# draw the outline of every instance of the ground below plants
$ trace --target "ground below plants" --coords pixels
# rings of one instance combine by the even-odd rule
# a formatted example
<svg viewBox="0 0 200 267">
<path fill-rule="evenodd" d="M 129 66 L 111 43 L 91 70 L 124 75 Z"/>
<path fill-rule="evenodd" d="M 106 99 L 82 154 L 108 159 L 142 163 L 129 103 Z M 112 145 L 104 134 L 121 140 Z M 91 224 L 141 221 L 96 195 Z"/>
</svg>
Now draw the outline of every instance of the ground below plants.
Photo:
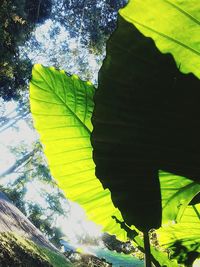
<svg viewBox="0 0 200 267">
<path fill-rule="evenodd" d="M 4 193 L 0 192 L 0 267 L 52 267 L 68 267 L 72 266 L 66 258 L 66 257 L 59 252 L 44 236 L 15 206 L 7 197 Z"/>
</svg>

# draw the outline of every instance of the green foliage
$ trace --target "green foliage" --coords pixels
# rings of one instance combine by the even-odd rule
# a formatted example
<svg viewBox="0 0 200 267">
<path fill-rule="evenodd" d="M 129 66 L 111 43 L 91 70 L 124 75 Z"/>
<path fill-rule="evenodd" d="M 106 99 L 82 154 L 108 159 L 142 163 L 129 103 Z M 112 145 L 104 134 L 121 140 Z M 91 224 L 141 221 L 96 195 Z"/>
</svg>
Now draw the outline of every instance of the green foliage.
<svg viewBox="0 0 200 267">
<path fill-rule="evenodd" d="M 58 212 L 56 208 L 52 209 L 50 215 L 44 215 L 49 213 L 48 211 L 49 207 L 45 209 L 35 203 L 27 203 L 27 207 L 26 211 L 28 214 L 27 218 L 47 237 L 48 237 L 49 241 L 55 245 L 56 247 L 60 248 L 60 238 L 62 238 L 63 234 L 62 230 L 54 225 L 55 218 L 57 218 L 58 217 Z M 62 209 L 62 213 L 60 214 L 59 215 L 64 215 L 64 211 Z M 50 202 L 52 202 L 51 199 Z"/>
<path fill-rule="evenodd" d="M 24 1 L 20 4 L 16 1 L 5 0 L 1 3 L 0 16 L 0 24 L 2 25 L 0 33 L 0 70 L 0 96 L 7 100 L 17 97 L 18 93 L 13 89 L 18 86 L 20 82 L 22 88 L 25 84 L 25 81 L 30 77 L 30 71 L 31 67 L 30 60 L 23 61 L 19 65 L 18 50 L 18 45 L 24 41 L 27 37 L 26 35 L 33 29 L 33 25 L 27 23 L 26 19 L 26 15 L 23 9 Z M 24 71 L 24 66 L 28 70 Z"/>
<path fill-rule="evenodd" d="M 25 1 L 25 4 L 24 9 L 27 15 L 27 19 L 28 21 L 33 23 L 37 22 L 38 23 L 42 23 L 50 16 L 52 7 L 52 0 L 37 0 L 33 1 Z"/>
<path fill-rule="evenodd" d="M 60 22 L 70 33 L 71 37 L 76 38 L 76 37 L 80 38 L 81 43 L 88 46 L 92 49 L 102 52 L 102 45 L 109 36 L 112 33 L 116 26 L 117 11 L 127 3 L 127 0 L 104 1 L 86 0 L 88 1 L 80 0 L 74 0 L 70 1 L 66 0 L 56 1 L 57 7 L 52 13 L 52 18 L 55 20 Z M 62 14 L 62 16 L 58 16 L 58 14 Z"/>
<path fill-rule="evenodd" d="M 200 58 L 199 60 L 200 52 L 199 44 L 200 20 L 200 2 L 197 0 L 189 1 L 185 0 L 181 1 L 173 0 L 146 0 L 142 1 L 136 0 L 130 0 L 128 5 L 119 12 L 125 19 L 133 24 L 142 33 L 146 36 L 152 38 L 159 50 L 163 53 L 171 53 L 176 61 L 177 67 L 179 67 L 182 72 L 187 73 L 193 72 L 200 79 Z"/>
<path fill-rule="evenodd" d="M 4 100 L 8 101 L 12 99 L 18 100 L 22 92 L 26 91 L 27 89 L 28 80 L 30 79 L 32 66 L 31 61 L 27 58 L 21 59 L 19 55 L 19 45 L 23 44 L 30 36 L 31 33 L 35 27 L 36 22 L 42 22 L 50 14 L 51 8 L 51 0 L 45 1 L 33 1 L 27 0 L 19 1 L 3 0 L 0 4 L 0 23 L 1 27 L 0 32 L 0 97 L 3 97 Z"/>
<path fill-rule="evenodd" d="M 1 185 L 0 187 L 0 191 L 4 192 L 9 198 L 23 214 L 26 214 L 26 209 L 25 204 L 22 200 L 24 197 L 26 193 L 26 188 L 24 187 L 19 189 L 19 187 L 14 189 L 10 187 L 5 187 Z"/>
</svg>

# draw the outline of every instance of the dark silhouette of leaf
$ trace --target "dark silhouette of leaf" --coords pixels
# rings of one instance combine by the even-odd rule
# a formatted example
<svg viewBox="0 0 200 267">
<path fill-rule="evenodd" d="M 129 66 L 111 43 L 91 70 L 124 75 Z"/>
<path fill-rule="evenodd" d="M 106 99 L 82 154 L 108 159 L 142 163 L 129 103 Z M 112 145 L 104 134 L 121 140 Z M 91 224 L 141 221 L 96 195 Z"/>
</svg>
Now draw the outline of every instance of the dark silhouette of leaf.
<svg viewBox="0 0 200 267">
<path fill-rule="evenodd" d="M 93 153 L 96 166 L 96 175 L 100 180 L 105 188 L 110 188 L 113 202 L 120 210 L 126 223 L 130 225 L 134 224 L 137 228 L 143 231 L 160 227 L 161 223 L 161 197 L 158 170 L 162 170 L 190 178 L 198 182 L 200 177 L 200 126 L 199 121 L 200 111 L 199 98 L 200 100 L 199 80 L 192 74 L 185 75 L 180 73 L 172 56 L 168 54 L 161 54 L 151 39 L 145 37 L 131 24 L 119 16 L 118 28 L 109 41 L 107 47 L 107 55 L 99 74 L 99 86 L 95 96 L 95 107 L 92 120 L 94 128 L 92 135 Z"/>
</svg>

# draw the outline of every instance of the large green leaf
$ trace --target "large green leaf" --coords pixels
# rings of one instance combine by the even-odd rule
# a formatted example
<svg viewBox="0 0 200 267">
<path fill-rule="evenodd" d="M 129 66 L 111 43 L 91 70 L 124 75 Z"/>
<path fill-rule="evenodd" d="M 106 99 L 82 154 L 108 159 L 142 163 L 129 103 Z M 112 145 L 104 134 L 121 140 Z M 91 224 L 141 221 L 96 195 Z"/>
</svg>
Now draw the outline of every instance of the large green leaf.
<svg viewBox="0 0 200 267">
<path fill-rule="evenodd" d="M 144 35 L 152 38 L 161 52 L 166 53 L 172 53 L 180 70 L 186 73 L 193 72 L 196 76 L 200 78 L 200 5 L 200 0 L 190 0 L 192 1 L 185 0 L 179 1 L 181 0 L 130 0 L 128 5 L 120 11 L 120 14 L 128 21 L 134 24 Z"/>
<path fill-rule="evenodd" d="M 104 190 L 100 182 L 95 176 L 94 164 L 92 158 L 92 150 L 90 142 L 90 133 L 92 128 L 91 121 L 91 114 L 93 110 L 93 101 L 94 87 L 88 82 L 83 82 L 76 75 L 70 76 L 66 75 L 63 71 L 59 71 L 52 67 L 46 68 L 40 65 L 35 65 L 32 74 L 32 79 L 30 85 L 30 101 L 35 127 L 40 134 L 41 141 L 44 146 L 44 150 L 48 160 L 51 172 L 60 187 L 65 193 L 68 199 L 79 203 L 86 211 L 89 219 L 103 226 L 103 230 L 116 235 L 122 240 L 126 240 L 126 232 L 120 228 L 120 224 L 116 224 L 112 216 L 116 217 L 120 220 L 122 220 L 120 212 L 114 207 L 110 197 L 110 193 L 108 189 Z"/>
</svg>

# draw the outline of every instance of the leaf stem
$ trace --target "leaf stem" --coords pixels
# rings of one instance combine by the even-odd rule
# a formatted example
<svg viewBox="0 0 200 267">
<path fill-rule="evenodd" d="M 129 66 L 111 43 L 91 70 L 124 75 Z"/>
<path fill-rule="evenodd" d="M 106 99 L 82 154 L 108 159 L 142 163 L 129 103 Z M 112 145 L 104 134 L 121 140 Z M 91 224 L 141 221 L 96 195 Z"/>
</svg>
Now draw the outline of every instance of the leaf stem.
<svg viewBox="0 0 200 267">
<path fill-rule="evenodd" d="M 148 232 L 143 232 L 144 238 L 144 242 L 145 258 L 145 267 L 152 267 L 151 260 L 151 256 L 150 245 L 149 236 Z"/>
</svg>

